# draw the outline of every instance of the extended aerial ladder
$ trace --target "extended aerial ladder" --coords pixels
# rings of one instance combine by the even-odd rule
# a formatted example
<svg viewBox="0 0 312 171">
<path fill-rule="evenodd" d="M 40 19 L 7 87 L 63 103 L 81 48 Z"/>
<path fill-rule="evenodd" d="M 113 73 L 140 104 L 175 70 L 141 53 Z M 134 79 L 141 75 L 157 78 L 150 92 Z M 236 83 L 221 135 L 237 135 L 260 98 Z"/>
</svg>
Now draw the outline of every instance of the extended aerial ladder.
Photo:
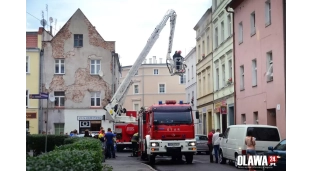
<svg viewBox="0 0 312 171">
<path fill-rule="evenodd" d="M 122 113 L 125 113 L 125 109 L 122 108 L 121 103 L 129 88 L 131 84 L 132 79 L 135 75 L 144 60 L 152 48 L 158 38 L 160 33 L 166 24 L 166 23 L 170 17 L 170 30 L 169 43 L 166 61 L 167 66 L 171 75 L 171 76 L 176 75 L 183 75 L 185 72 L 186 65 L 183 57 L 178 57 L 174 60 L 169 56 L 172 50 L 172 46 L 176 21 L 177 16 L 175 10 L 168 10 L 167 12 L 159 24 L 158 24 L 149 38 L 144 48 L 127 74 L 118 88 L 111 100 L 104 108 L 109 114 L 106 115 L 106 119 L 114 121 L 118 118 L 118 120 L 122 120 L 122 118 L 128 116 L 121 116 Z"/>
</svg>

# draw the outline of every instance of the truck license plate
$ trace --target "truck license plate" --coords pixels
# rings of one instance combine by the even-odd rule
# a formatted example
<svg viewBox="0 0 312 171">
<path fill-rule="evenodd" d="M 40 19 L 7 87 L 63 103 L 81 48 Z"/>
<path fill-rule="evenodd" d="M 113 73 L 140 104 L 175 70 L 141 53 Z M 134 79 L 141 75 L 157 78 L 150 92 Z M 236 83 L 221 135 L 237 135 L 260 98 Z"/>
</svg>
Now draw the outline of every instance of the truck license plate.
<svg viewBox="0 0 312 171">
<path fill-rule="evenodd" d="M 177 143 L 168 143 L 168 146 L 179 146 L 181 144 Z"/>
</svg>

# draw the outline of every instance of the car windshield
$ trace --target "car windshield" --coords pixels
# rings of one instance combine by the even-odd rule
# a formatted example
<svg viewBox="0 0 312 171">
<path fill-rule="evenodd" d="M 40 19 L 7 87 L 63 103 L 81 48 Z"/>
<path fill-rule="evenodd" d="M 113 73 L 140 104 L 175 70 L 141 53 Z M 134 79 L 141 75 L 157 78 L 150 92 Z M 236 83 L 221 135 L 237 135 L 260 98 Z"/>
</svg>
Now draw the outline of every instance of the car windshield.
<svg viewBox="0 0 312 171">
<path fill-rule="evenodd" d="M 286 140 L 284 140 L 280 142 L 274 149 L 274 150 L 285 151 L 286 151 Z"/>
<path fill-rule="evenodd" d="M 203 141 L 208 141 L 208 138 L 205 136 L 196 136 L 196 140 Z"/>
<path fill-rule="evenodd" d="M 154 124 L 191 124 L 192 122 L 192 116 L 191 112 L 187 111 L 188 112 L 174 112 L 170 111 L 172 112 L 154 112 Z"/>
</svg>

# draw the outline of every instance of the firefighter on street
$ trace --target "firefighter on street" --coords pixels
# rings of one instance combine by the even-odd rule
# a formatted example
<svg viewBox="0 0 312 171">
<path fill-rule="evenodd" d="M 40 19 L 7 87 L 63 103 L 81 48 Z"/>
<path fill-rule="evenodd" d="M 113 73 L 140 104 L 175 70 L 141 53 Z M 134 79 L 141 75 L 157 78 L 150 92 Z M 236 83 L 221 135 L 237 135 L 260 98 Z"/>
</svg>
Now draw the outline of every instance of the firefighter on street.
<svg viewBox="0 0 312 171">
<path fill-rule="evenodd" d="M 139 137 L 138 133 L 135 133 L 132 137 L 131 141 L 132 143 L 132 152 L 133 156 L 137 156 L 138 147 L 138 143 Z"/>
</svg>

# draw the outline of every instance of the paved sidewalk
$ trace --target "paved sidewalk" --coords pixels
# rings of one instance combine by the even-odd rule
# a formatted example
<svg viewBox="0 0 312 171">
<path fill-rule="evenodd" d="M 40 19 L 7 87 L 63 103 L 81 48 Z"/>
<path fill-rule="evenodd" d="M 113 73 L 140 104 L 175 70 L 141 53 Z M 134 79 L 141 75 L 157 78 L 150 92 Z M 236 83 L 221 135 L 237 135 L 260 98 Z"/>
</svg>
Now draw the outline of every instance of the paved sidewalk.
<svg viewBox="0 0 312 171">
<path fill-rule="evenodd" d="M 149 166 L 143 163 L 136 157 L 127 157 L 130 156 L 130 152 L 121 152 L 123 153 L 119 153 L 115 154 L 118 156 L 114 159 L 106 159 L 106 161 L 102 164 L 106 164 L 113 167 L 113 171 L 156 171 L 156 170 Z"/>
</svg>

